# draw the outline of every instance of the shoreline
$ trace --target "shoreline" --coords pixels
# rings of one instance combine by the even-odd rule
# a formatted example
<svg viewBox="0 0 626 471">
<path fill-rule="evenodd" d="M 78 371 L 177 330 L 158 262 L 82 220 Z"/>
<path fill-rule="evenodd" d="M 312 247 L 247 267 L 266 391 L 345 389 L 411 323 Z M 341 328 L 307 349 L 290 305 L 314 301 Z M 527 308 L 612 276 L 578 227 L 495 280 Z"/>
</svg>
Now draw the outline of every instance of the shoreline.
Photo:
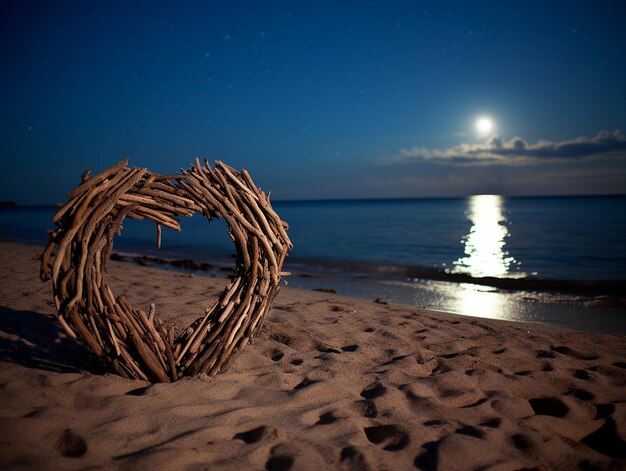
<svg viewBox="0 0 626 471">
<path fill-rule="evenodd" d="M 539 281 L 528 286 L 545 288 L 540 290 L 521 289 L 525 280 L 512 280 L 518 289 L 503 288 L 475 283 L 473 277 L 453 276 L 454 282 L 447 275 L 441 280 L 436 279 L 407 277 L 408 270 L 415 270 L 410 267 L 393 267 L 368 263 L 324 262 L 314 262 L 304 265 L 288 259 L 284 269 L 292 274 L 282 280 L 283 285 L 299 289 L 333 291 L 349 297 L 372 300 L 379 298 L 384 302 L 479 318 L 490 318 L 550 325 L 571 330 L 601 333 L 626 333 L 626 296 L 582 294 L 553 291 L 549 289 L 559 283 L 549 283 L 545 286 Z M 111 261 L 143 267 L 153 267 L 178 273 L 195 275 L 211 278 L 223 278 L 234 270 L 233 261 L 226 258 L 212 259 L 210 263 L 192 259 L 181 259 L 166 251 L 160 257 L 151 252 L 117 252 L 111 254 Z M 23 245 L 27 247 L 40 248 L 38 244 L 4 241 L 0 239 L 0 243 Z M 425 269 L 426 275 L 437 270 Z M 623 282 L 617 280 L 616 287 Z M 582 283 L 572 283 L 572 287 Z"/>
<path fill-rule="evenodd" d="M 475 277 L 465 273 L 456 273 L 434 268 L 366 262 L 321 260 L 298 258 L 288 258 L 285 264 L 295 276 L 306 277 L 314 277 L 329 271 L 364 278 L 368 277 L 383 281 L 387 278 L 397 281 L 405 280 L 438 281 L 461 284 L 466 283 L 496 288 L 509 291 L 530 291 L 549 292 L 591 297 L 604 297 L 607 302 L 617 307 L 622 306 L 626 308 L 626 280 L 607 279 L 603 280 L 558 280 L 523 277 Z M 217 267 L 223 271 L 228 266 L 224 263 L 209 263 L 187 258 L 179 258 L 159 257 L 150 252 L 141 254 L 133 254 L 126 252 L 114 252 L 110 258 L 118 261 L 133 262 L 143 266 L 159 265 L 172 267 L 191 272 L 206 272 Z"/>
<path fill-rule="evenodd" d="M 97 369 L 84 347 L 68 338 L 56 323 L 50 283 L 38 281 L 38 248 L 0 242 L 0 425 L 8 432 L 0 443 L 0 466 L 4 469 L 139 469 L 205 467 L 224 469 L 273 469 L 279 463 L 292 470 L 463 469 L 620 469 L 626 466 L 626 336 L 577 333 L 544 325 L 470 317 L 283 286 L 260 334 L 234 360 L 230 369 L 213 377 L 202 375 L 162 385 L 127 379 Z M 107 280 L 114 293 L 125 295 L 136 307 L 156 303 L 158 316 L 183 328 L 196 319 L 221 291 L 226 280 L 111 261 Z"/>
<path fill-rule="evenodd" d="M 358 273 L 327 269 L 343 265 L 333 262 L 315 267 L 311 264 L 303 267 L 292 262 L 285 267 L 293 274 L 283 279 L 284 285 L 301 289 L 335 293 L 358 298 L 425 308 L 430 310 L 473 317 L 485 317 L 555 326 L 572 330 L 606 333 L 626 333 L 626 296 L 580 294 L 549 290 L 557 284 L 531 284 L 532 287 L 544 287 L 535 291 L 521 283 L 517 289 L 478 284 L 470 276 L 459 276 L 452 279 L 422 278 L 408 278 L 372 264 L 366 264 L 374 269 L 378 268 L 378 276 L 372 274 L 374 270 Z M 122 262 L 208 277 L 222 277 L 233 271 L 234 266 L 224 263 L 199 262 L 189 259 L 168 259 L 145 254 L 139 255 L 113 253 L 110 259 Z"/>
</svg>

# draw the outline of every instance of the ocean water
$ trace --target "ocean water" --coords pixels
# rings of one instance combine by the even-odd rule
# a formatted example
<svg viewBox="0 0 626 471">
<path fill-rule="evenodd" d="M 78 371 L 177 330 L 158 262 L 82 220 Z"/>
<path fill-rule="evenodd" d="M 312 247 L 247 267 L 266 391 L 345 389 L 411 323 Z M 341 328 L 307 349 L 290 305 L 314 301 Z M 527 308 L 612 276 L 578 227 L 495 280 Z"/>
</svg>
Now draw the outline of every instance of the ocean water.
<svg viewBox="0 0 626 471">
<path fill-rule="evenodd" d="M 590 280 L 626 278 L 626 197 L 510 198 L 494 195 L 480 195 L 462 199 L 432 199 L 365 201 L 299 202 L 275 204 L 277 211 L 290 225 L 295 247 L 292 257 L 323 260 L 361 261 L 395 265 L 435 268 L 478 276 L 515 277 Z"/>
<path fill-rule="evenodd" d="M 547 284 L 543 291 L 541 282 L 570 280 L 586 286 L 593 285 L 592 294 L 602 294 L 603 285 L 612 285 L 611 295 L 616 295 L 626 279 L 626 196 L 522 198 L 507 198 L 496 194 L 454 199 L 373 200 L 274 202 L 274 209 L 290 226 L 288 233 L 294 245 L 285 267 L 294 274 L 286 280 L 292 286 L 335 289 L 341 293 L 366 297 L 382 297 L 390 301 L 474 315 L 551 323 L 575 327 L 588 321 L 574 321 L 572 312 L 578 310 L 580 319 L 601 316 L 601 322 L 614 316 L 608 327 L 583 327 L 593 330 L 626 330 L 624 307 L 599 308 L 592 306 L 593 296 L 579 297 L 571 287 L 566 295 L 535 293 L 555 289 Z M 153 223 L 126 220 L 122 235 L 115 240 L 115 252 L 128 254 L 148 254 L 167 259 L 191 259 L 220 266 L 232 264 L 233 245 L 223 221 L 215 220 L 209 223 L 200 215 L 182 219 L 181 233 L 164 229 L 162 249 L 155 248 L 156 231 Z M 0 208 L 0 235 L 1 239 L 43 244 L 46 240 L 45 228 L 50 228 L 54 207 Z M 520 280 L 520 285 L 502 286 L 494 280 Z M 546 316 L 556 314 L 558 319 L 546 320 Z"/>
</svg>

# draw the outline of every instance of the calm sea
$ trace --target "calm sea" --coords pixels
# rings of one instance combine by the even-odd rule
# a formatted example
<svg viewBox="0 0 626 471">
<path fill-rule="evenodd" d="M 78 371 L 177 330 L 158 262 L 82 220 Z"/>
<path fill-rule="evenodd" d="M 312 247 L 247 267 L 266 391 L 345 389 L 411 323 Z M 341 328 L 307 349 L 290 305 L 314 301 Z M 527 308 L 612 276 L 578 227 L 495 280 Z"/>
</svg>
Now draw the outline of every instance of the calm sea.
<svg viewBox="0 0 626 471">
<path fill-rule="evenodd" d="M 515 304 L 511 309 L 520 310 L 520 303 L 528 302 L 532 312 L 548 298 L 504 291 L 497 285 L 470 288 L 479 295 L 449 301 L 459 293 L 459 280 L 464 290 L 474 280 L 486 277 L 526 280 L 574 280 L 586 282 L 603 280 L 626 281 L 626 196 L 521 198 L 507 198 L 496 195 L 480 195 L 456 199 L 374 200 L 334 201 L 274 202 L 273 207 L 290 226 L 289 233 L 295 247 L 288 257 L 286 269 L 295 272 L 287 281 L 292 285 L 307 287 L 330 287 L 346 294 L 374 297 L 383 296 L 389 300 L 470 314 L 490 312 L 497 318 L 504 304 L 486 300 L 501 295 Z M 199 215 L 182 220 L 182 233 L 164 230 L 162 250 L 155 249 L 156 230 L 152 223 L 126 220 L 122 236 L 115 241 L 115 251 L 128 254 L 151 254 L 167 259 L 186 259 L 228 265 L 234 248 L 222 221 L 208 222 Z M 27 207 L 0 210 L 0 238 L 42 244 L 46 241 L 45 229 L 52 226 L 50 220 L 55 211 L 54 207 Z M 535 313 L 518 320 L 546 320 Z M 553 305 L 565 298 L 552 296 L 548 301 Z M 618 320 L 625 329 L 622 311 Z M 567 320 L 553 323 L 568 324 Z"/>
</svg>

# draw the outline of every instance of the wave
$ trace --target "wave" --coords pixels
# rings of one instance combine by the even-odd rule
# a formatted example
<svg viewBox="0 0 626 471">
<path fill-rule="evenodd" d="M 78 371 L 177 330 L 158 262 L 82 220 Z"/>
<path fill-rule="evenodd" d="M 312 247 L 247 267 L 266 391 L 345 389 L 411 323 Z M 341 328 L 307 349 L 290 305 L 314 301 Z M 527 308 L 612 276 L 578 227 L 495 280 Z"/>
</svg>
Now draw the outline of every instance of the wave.
<svg viewBox="0 0 626 471">
<path fill-rule="evenodd" d="M 285 270 L 291 273 L 291 278 L 309 278 L 319 280 L 338 279 L 347 280 L 352 279 L 380 283 L 413 284 L 423 282 L 445 282 L 455 284 L 469 284 L 489 287 L 501 290 L 523 292 L 547 292 L 568 295 L 594 297 L 607 297 L 623 299 L 626 292 L 626 280 L 555 280 L 534 278 L 504 277 L 477 277 L 467 273 L 452 272 L 436 268 L 354 261 L 293 258 L 285 262 Z M 136 263 L 143 266 L 166 266 L 171 269 L 187 272 L 198 272 L 215 275 L 219 272 L 232 273 L 235 269 L 234 263 L 226 259 L 213 259 L 209 262 L 188 258 L 159 257 L 139 252 L 112 253 L 111 259 Z"/>
<path fill-rule="evenodd" d="M 439 281 L 455 283 L 468 283 L 512 291 L 544 291 L 593 296 L 604 295 L 622 297 L 626 291 L 626 280 L 562 280 L 522 277 L 479 277 L 466 273 L 435 268 L 392 264 L 383 264 L 367 262 L 309 259 L 299 258 L 288 260 L 287 269 L 297 276 L 317 276 L 329 274 L 384 280 L 393 279 L 401 281 Z"/>
</svg>

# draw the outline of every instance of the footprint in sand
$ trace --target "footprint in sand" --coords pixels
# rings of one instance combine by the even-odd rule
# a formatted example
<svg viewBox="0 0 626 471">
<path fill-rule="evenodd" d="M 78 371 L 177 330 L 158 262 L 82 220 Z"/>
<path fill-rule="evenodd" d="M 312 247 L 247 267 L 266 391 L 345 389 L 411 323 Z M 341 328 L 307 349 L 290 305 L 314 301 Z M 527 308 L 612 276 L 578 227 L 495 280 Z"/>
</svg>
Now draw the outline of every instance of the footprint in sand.
<svg viewBox="0 0 626 471">
<path fill-rule="evenodd" d="M 270 451 L 270 456 L 267 461 L 265 467 L 266 471 L 287 471 L 292 469 L 295 461 L 294 454 L 295 450 L 290 446 L 286 444 L 277 444 Z"/>
<path fill-rule="evenodd" d="M 437 419 L 434 419 L 423 422 L 424 427 L 425 426 L 436 426 L 443 425 L 447 423 L 445 420 Z"/>
<path fill-rule="evenodd" d="M 536 358 L 549 358 L 551 359 L 556 358 L 556 354 L 554 352 L 546 350 L 538 350 L 536 354 Z"/>
<path fill-rule="evenodd" d="M 580 388 L 574 388 L 567 392 L 566 395 L 571 395 L 582 401 L 591 401 L 595 398 L 594 394 L 584 389 Z"/>
<path fill-rule="evenodd" d="M 340 462 L 348 462 L 348 469 L 353 470 L 365 470 L 370 469 L 364 456 L 360 451 L 355 448 L 351 446 L 347 446 L 342 449 L 340 455 Z"/>
<path fill-rule="evenodd" d="M 373 400 L 362 400 L 355 403 L 357 409 L 363 417 L 370 418 L 377 418 L 378 414 L 377 406 Z"/>
<path fill-rule="evenodd" d="M 313 425 L 324 425 L 331 424 L 337 421 L 339 418 L 334 415 L 332 411 L 328 412 L 327 412 L 320 415 L 319 420 Z"/>
<path fill-rule="evenodd" d="M 270 334 L 270 339 L 271 339 L 286 346 L 288 346 L 293 342 L 292 338 L 286 335 L 278 333 L 274 333 Z"/>
<path fill-rule="evenodd" d="M 317 351 L 324 353 L 341 353 L 341 351 L 339 348 L 329 344 L 325 343 L 321 343 L 316 346 Z"/>
<path fill-rule="evenodd" d="M 152 386 L 148 386 L 146 387 L 142 387 L 130 390 L 125 393 L 126 395 L 137 396 L 141 396 L 146 394 L 151 387 Z"/>
<path fill-rule="evenodd" d="M 75 433 L 70 429 L 65 429 L 59 441 L 58 446 L 62 456 L 67 457 L 72 457 L 74 458 L 83 456 L 87 451 L 87 444 L 81 436 Z"/>
<path fill-rule="evenodd" d="M 399 355 L 394 357 L 390 360 L 381 364 L 380 366 L 385 366 L 393 364 L 406 358 L 411 356 L 413 354 L 407 354 L 405 355 Z"/>
<path fill-rule="evenodd" d="M 422 448 L 425 450 L 415 458 L 414 465 L 417 469 L 428 471 L 437 469 L 438 465 L 438 450 L 440 442 L 438 441 L 433 441 L 422 444 Z"/>
<path fill-rule="evenodd" d="M 569 407 L 560 400 L 552 397 L 543 397 L 539 398 L 533 398 L 528 401 L 536 415 L 546 415 L 561 418 L 566 416 L 569 411 Z"/>
<path fill-rule="evenodd" d="M 468 425 L 464 425 L 464 426 L 456 430 L 455 429 L 455 433 L 469 436 L 482 439 L 484 437 L 484 433 L 480 430 L 472 426 Z"/>
<path fill-rule="evenodd" d="M 277 349 L 271 349 L 267 354 L 267 356 L 276 362 L 281 360 L 284 356 L 284 354 L 281 350 Z"/>
<path fill-rule="evenodd" d="M 452 366 L 451 368 L 448 364 L 447 366 L 443 360 L 437 359 L 435 368 L 431 371 L 432 376 L 433 375 L 437 375 L 447 373 L 453 371 Z"/>
<path fill-rule="evenodd" d="M 594 418 L 594 420 L 602 419 L 606 418 L 610 416 L 614 413 L 615 409 L 615 405 L 613 404 L 607 403 L 605 404 L 595 404 L 596 411 L 596 415 Z"/>
<path fill-rule="evenodd" d="M 350 345 L 342 347 L 341 348 L 342 351 L 347 352 L 354 352 L 360 348 L 359 345 L 353 344 L 355 345 Z"/>
<path fill-rule="evenodd" d="M 478 399 L 478 400 L 472 403 L 465 405 L 459 406 L 464 409 L 465 409 L 477 407 L 483 404 L 488 401 L 488 398 L 486 397 L 484 398 Z"/>
<path fill-rule="evenodd" d="M 595 360 L 599 358 L 598 355 L 592 353 L 588 353 L 573 349 L 569 347 L 565 346 L 551 346 L 551 350 L 558 353 L 578 359 L 583 360 Z"/>
<path fill-rule="evenodd" d="M 533 447 L 532 443 L 529 438 L 525 435 L 521 434 L 513 434 L 510 438 L 512 443 L 514 447 L 521 451 L 526 452 L 530 452 Z"/>
<path fill-rule="evenodd" d="M 384 425 L 368 427 L 364 428 L 365 435 L 370 442 L 376 444 L 385 444 L 382 450 L 391 451 L 398 451 L 408 447 L 410 440 L 408 434 L 400 426 L 391 424 L 389 425 Z"/>
<path fill-rule="evenodd" d="M 383 396 L 387 391 L 387 389 L 381 382 L 377 381 L 364 388 L 361 392 L 360 395 L 366 399 L 371 400 Z"/>
<path fill-rule="evenodd" d="M 598 452 L 615 459 L 621 459 L 626 458 L 626 442 L 619 437 L 615 421 L 611 418 L 607 418 L 602 426 L 594 432 L 581 440 L 581 442 Z"/>
<path fill-rule="evenodd" d="M 310 386 L 321 381 L 317 380 L 312 380 L 307 377 L 306 377 L 292 389 L 292 393 Z"/>
<path fill-rule="evenodd" d="M 528 370 L 524 370 L 516 372 L 515 371 L 514 375 L 519 376 L 527 376 L 531 375 L 532 372 Z"/>
<path fill-rule="evenodd" d="M 484 421 L 478 425 L 483 426 L 491 428 L 499 428 L 501 424 L 502 420 L 499 418 L 494 418 Z"/>
<path fill-rule="evenodd" d="M 238 433 L 233 436 L 233 440 L 238 439 L 243 441 L 244 443 L 249 444 L 255 443 L 261 440 L 265 432 L 266 428 L 265 426 L 260 426 L 246 432 L 242 432 Z"/>
<path fill-rule="evenodd" d="M 280 455 L 278 456 L 274 456 L 270 457 L 266 463 L 265 469 L 268 471 L 286 471 L 292 468 L 294 462 L 294 458 L 290 456 Z"/>
<path fill-rule="evenodd" d="M 591 376 L 587 371 L 582 369 L 579 369 L 575 371 L 573 376 L 578 379 L 584 380 L 587 381 L 592 381 L 592 377 Z"/>
</svg>

